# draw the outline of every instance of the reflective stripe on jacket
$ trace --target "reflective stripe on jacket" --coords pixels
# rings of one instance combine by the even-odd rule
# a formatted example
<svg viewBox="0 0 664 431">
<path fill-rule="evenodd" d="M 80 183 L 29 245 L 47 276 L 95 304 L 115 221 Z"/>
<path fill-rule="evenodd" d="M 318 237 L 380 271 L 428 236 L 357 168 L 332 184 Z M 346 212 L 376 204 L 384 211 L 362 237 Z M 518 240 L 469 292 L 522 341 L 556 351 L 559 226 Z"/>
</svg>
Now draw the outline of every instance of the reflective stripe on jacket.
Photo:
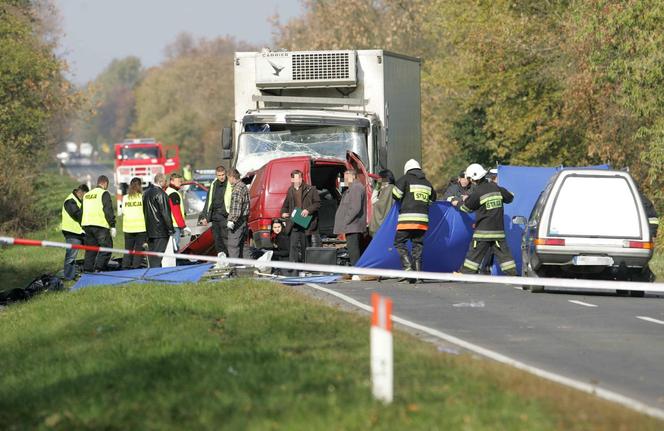
<svg viewBox="0 0 664 431">
<path fill-rule="evenodd" d="M 431 184 L 420 169 L 411 169 L 396 182 L 392 191 L 393 196 L 395 200 L 401 201 L 401 205 L 398 218 L 397 230 L 428 230 L 429 210 L 430 203 L 436 199 L 436 193 Z"/>
</svg>

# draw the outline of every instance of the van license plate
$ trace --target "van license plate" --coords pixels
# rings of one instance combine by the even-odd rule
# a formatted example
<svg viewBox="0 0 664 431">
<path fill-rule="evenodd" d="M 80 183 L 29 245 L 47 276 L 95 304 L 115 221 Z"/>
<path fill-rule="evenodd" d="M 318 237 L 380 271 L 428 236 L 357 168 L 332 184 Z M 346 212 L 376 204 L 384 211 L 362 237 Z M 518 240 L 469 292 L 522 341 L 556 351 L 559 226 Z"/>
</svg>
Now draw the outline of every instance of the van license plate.
<svg viewBox="0 0 664 431">
<path fill-rule="evenodd" d="M 573 264 L 579 266 L 612 266 L 614 262 L 612 257 L 604 256 L 575 256 L 573 259 Z"/>
</svg>

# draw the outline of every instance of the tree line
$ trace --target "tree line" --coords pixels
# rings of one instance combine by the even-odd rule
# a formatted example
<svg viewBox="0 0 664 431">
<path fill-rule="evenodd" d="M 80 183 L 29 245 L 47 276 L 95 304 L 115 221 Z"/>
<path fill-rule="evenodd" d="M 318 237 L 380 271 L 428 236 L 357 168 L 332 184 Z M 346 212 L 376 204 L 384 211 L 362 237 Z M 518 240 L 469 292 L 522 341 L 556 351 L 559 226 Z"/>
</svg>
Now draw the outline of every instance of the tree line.
<svg viewBox="0 0 664 431">
<path fill-rule="evenodd" d="M 381 48 L 422 58 L 422 100 L 423 166 L 439 187 L 468 163 L 583 166 L 607 163 L 616 168 L 627 168 L 662 212 L 664 206 L 664 89 L 664 3 L 654 0 L 491 0 L 303 0 L 301 15 L 285 22 L 273 18 L 273 47 L 293 50 Z M 48 0 L 0 0 L 0 143 L 2 147 L 0 173 L 6 179 L 16 175 L 26 157 L 42 160 L 61 131 L 61 117 L 75 107 L 78 113 L 72 124 L 71 138 L 107 147 L 127 137 L 154 137 L 180 146 L 183 159 L 199 166 L 211 167 L 220 159 L 219 138 L 221 128 L 231 123 L 233 114 L 233 52 L 258 48 L 232 38 L 198 39 L 183 33 L 165 48 L 166 59 L 157 67 L 145 68 L 136 57 L 115 60 L 92 82 L 77 94 L 61 74 L 66 66 L 53 55 L 54 43 L 48 21 L 35 12 L 49 5 Z M 26 201 L 25 188 L 0 195 L 3 208 L 0 224 L 13 219 L 12 202 Z"/>
<path fill-rule="evenodd" d="M 0 232 L 14 231 L 37 226 L 42 222 L 39 211 L 32 210 L 33 190 L 42 175 L 41 169 L 53 154 L 56 143 L 66 134 L 66 124 L 70 114 L 76 110 L 80 99 L 78 94 L 63 74 L 67 65 L 55 56 L 54 51 L 57 45 L 59 34 L 57 12 L 49 0 L 0 0 L 0 178 L 2 178 L 3 190 L 0 194 Z"/>
</svg>

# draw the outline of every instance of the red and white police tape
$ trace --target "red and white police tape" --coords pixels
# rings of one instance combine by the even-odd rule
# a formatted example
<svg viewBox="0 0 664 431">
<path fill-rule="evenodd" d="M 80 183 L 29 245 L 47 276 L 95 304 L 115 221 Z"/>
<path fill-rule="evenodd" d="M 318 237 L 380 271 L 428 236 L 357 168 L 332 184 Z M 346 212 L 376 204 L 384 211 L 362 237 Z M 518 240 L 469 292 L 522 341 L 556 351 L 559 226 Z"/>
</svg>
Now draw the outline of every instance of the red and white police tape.
<svg viewBox="0 0 664 431">
<path fill-rule="evenodd" d="M 385 278 L 401 278 L 455 282 L 483 283 L 524 286 L 538 286 L 554 288 L 564 288 L 580 290 L 610 290 L 641 291 L 653 293 L 664 293 L 664 283 L 571 279 L 523 277 L 517 276 L 499 276 L 418 271 L 409 271 L 373 268 L 361 268 L 357 267 L 274 261 L 259 261 L 251 259 L 234 258 L 185 254 L 170 254 L 146 251 L 137 251 L 94 246 L 79 245 L 57 242 L 26 239 L 0 236 L 0 244 L 20 246 L 51 247 L 148 256 L 166 256 L 180 259 L 254 267 L 267 267 L 319 273 L 362 275 Z"/>
</svg>

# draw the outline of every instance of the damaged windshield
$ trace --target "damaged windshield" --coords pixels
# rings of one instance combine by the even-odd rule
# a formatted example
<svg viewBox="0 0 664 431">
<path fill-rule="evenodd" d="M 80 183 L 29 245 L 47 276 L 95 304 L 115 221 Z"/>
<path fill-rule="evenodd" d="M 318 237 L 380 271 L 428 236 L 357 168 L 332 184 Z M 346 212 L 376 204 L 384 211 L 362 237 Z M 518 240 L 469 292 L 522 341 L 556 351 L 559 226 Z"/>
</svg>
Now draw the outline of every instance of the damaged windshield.
<svg viewBox="0 0 664 431">
<path fill-rule="evenodd" d="M 335 158 L 346 161 L 346 153 L 349 149 L 357 154 L 365 165 L 368 164 L 366 137 L 364 129 L 356 127 L 328 126 L 274 131 L 270 129 L 269 125 L 262 125 L 263 131 L 242 133 L 239 138 L 236 168 L 243 174 L 258 169 L 271 160 L 278 158 L 296 155 L 306 155 L 315 158 Z"/>
</svg>

